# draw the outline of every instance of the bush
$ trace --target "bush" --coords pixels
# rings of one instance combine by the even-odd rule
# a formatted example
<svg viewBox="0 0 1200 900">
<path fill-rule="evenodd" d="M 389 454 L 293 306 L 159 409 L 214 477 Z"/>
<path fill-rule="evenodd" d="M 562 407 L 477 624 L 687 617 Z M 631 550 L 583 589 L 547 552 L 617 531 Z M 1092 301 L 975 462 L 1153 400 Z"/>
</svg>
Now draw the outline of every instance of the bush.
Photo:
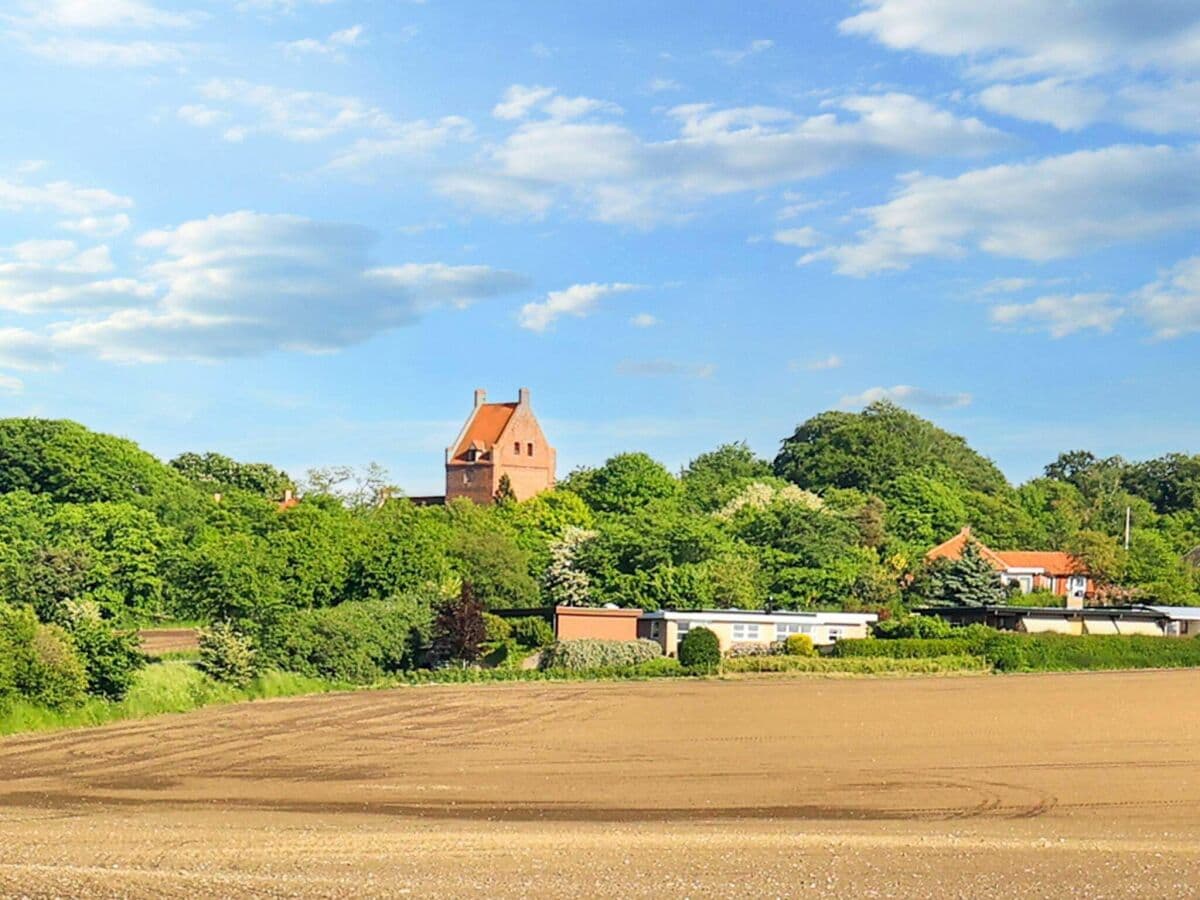
<svg viewBox="0 0 1200 900">
<path fill-rule="evenodd" d="M 904 638 L 881 640 L 874 638 L 848 638 L 837 641 L 832 650 L 832 655 L 839 658 L 864 657 L 883 657 L 895 659 L 906 658 L 930 658 L 949 655 L 974 654 L 978 655 L 977 649 L 967 640 L 951 638 L 940 639 Z"/>
<path fill-rule="evenodd" d="M 332 608 L 296 611 L 282 617 L 270 635 L 270 644 L 264 648 L 265 662 L 276 667 L 308 676 L 352 683 L 371 683 L 388 674 L 414 667 L 426 642 L 430 624 L 430 611 L 415 601 L 403 600 L 350 602 Z"/>
<path fill-rule="evenodd" d="M 884 675 L 889 674 L 934 674 L 963 671 L 986 671 L 987 663 L 979 657 L 960 655 L 948 655 L 928 658 L 903 658 L 869 657 L 845 658 L 783 656 L 748 658 L 726 661 L 721 669 L 726 673 L 806 672 L 820 674 Z"/>
<path fill-rule="evenodd" d="M 540 669 L 561 669 L 571 671 L 636 666 L 662 656 L 661 646 L 656 642 L 642 639 L 631 641 L 588 639 L 555 642 L 541 653 Z"/>
<path fill-rule="evenodd" d="M 1200 666 L 1200 642 L 1153 636 L 1113 636 L 1105 635 L 1077 636 L 1046 634 L 999 634 L 985 645 L 984 653 L 998 670 L 1059 671 L 1084 670 L 1192 667 Z"/>
<path fill-rule="evenodd" d="M 785 653 L 788 656 L 799 657 L 812 657 L 817 655 L 811 636 L 804 634 L 792 634 L 784 641 Z"/>
<path fill-rule="evenodd" d="M 775 644 L 767 644 L 759 642 L 737 642 L 731 644 L 726 655 L 730 658 L 742 658 L 750 656 L 769 656 L 778 652 Z"/>
<path fill-rule="evenodd" d="M 509 640 L 512 636 L 512 626 L 509 621 L 494 614 L 485 612 L 483 616 L 485 641 L 489 643 L 496 643 Z"/>
<path fill-rule="evenodd" d="M 60 709 L 78 705 L 84 700 L 87 689 L 87 675 L 83 662 L 77 654 L 68 633 L 58 625 L 38 625 L 22 665 L 20 660 L 17 667 L 17 686 L 20 693 L 33 702 L 52 708 Z"/>
<path fill-rule="evenodd" d="M 522 646 L 531 649 L 538 649 L 554 643 L 555 635 L 553 627 L 544 619 L 540 617 L 525 617 L 511 620 L 511 635 Z"/>
<path fill-rule="evenodd" d="M 58 709 L 79 705 L 86 695 L 87 677 L 85 667 L 68 633 L 58 625 L 41 625 L 30 607 L 15 608 L 0 604 L 0 659 L 0 700 L 9 703 L 23 698 L 33 703 Z"/>
<path fill-rule="evenodd" d="M 77 605 L 71 612 L 69 630 L 73 643 L 85 666 L 88 693 L 110 700 L 121 700 L 129 690 L 137 673 L 146 664 L 146 658 L 140 651 L 137 633 L 118 633 L 99 617 L 98 611 Z"/>
<path fill-rule="evenodd" d="M 713 670 L 721 664 L 721 654 L 719 638 L 713 630 L 703 627 L 697 627 L 689 630 L 680 644 L 678 654 L 681 664 L 686 667 L 702 670 Z"/>
<path fill-rule="evenodd" d="M 881 639 L 926 638 L 943 638 L 952 636 L 953 629 L 949 622 L 937 616 L 907 615 L 901 617 L 878 622 L 873 629 L 874 636 Z"/>
<path fill-rule="evenodd" d="M 218 623 L 201 631 L 199 639 L 199 669 L 216 681 L 243 688 L 253 679 L 257 671 L 257 652 L 250 638 L 240 633 L 230 623 Z"/>
</svg>

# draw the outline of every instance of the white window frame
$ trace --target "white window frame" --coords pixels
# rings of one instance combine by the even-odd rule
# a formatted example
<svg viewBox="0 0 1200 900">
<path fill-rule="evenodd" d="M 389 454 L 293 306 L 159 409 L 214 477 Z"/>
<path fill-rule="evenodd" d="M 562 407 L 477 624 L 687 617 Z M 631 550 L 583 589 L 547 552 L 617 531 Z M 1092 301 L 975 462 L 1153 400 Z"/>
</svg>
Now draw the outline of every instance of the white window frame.
<svg viewBox="0 0 1200 900">
<path fill-rule="evenodd" d="M 760 639 L 760 627 L 758 623 L 735 622 L 732 626 L 732 639 L 736 642 L 758 642 Z"/>
<path fill-rule="evenodd" d="M 795 622 L 787 622 L 783 623 L 776 623 L 775 632 L 777 641 L 786 640 L 790 635 L 799 634 L 811 635 L 813 629 L 811 624 L 807 624 Z"/>
</svg>

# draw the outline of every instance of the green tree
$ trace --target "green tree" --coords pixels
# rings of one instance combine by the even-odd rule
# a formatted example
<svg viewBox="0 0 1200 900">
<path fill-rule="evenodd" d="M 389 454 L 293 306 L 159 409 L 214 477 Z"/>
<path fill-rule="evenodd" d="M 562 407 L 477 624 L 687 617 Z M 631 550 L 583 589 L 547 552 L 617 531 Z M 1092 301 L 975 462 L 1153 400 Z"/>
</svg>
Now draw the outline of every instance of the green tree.
<svg viewBox="0 0 1200 900">
<path fill-rule="evenodd" d="M 494 499 L 495 504 L 499 506 L 512 505 L 516 504 L 518 499 L 512 485 L 510 477 L 507 473 L 501 476 L 497 490 Z"/>
<path fill-rule="evenodd" d="M 644 453 L 627 453 L 612 457 L 600 468 L 572 475 L 562 487 L 577 492 L 592 510 L 608 513 L 630 514 L 656 501 L 676 497 L 680 489 L 679 482 L 660 464 Z"/>
<path fill-rule="evenodd" d="M 295 489 L 296 485 L 287 473 L 266 463 L 243 463 L 221 454 L 213 452 L 200 453 L 186 452 L 172 459 L 169 465 L 190 481 L 211 492 L 241 490 L 274 499 L 280 499 L 286 491 Z"/>
<path fill-rule="evenodd" d="M 682 481 L 683 491 L 690 507 L 703 511 L 712 511 L 724 505 L 743 487 L 748 483 L 770 478 L 772 472 L 769 464 L 755 455 L 744 441 L 722 445 L 715 450 L 701 455 L 692 461 L 683 472 Z"/>
<path fill-rule="evenodd" d="M 947 432 L 889 402 L 877 402 L 857 414 L 837 411 L 821 413 L 800 425 L 792 436 L 785 439 L 774 463 L 775 474 L 809 490 L 821 492 L 830 487 L 857 489 L 866 493 L 883 494 L 885 487 L 902 474 L 916 472 L 987 493 L 1008 491 L 1008 483 L 994 463 L 972 450 L 962 438 Z"/>
<path fill-rule="evenodd" d="M 960 557 L 955 560 L 938 560 L 931 566 L 918 590 L 922 591 L 927 602 L 937 605 L 970 606 L 986 606 L 1004 603 L 1007 597 L 1007 591 L 1001 580 L 1000 573 L 984 555 L 978 543 L 971 541 L 966 544 Z"/>
</svg>

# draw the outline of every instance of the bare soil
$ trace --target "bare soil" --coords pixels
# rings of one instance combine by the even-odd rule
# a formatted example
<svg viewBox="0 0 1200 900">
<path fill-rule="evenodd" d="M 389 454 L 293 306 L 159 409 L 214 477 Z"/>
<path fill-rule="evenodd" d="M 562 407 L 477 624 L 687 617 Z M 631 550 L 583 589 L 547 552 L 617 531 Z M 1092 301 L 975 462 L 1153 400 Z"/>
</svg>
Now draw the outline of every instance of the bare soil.
<svg viewBox="0 0 1200 900">
<path fill-rule="evenodd" d="M 195 651 L 199 649 L 199 633 L 197 629 L 191 628 L 175 628 L 171 629 L 143 629 L 138 632 L 140 649 L 149 656 L 161 656 L 167 653 Z"/>
<path fill-rule="evenodd" d="M 0 740 L 0 896 L 265 897 L 461 896 L 684 897 L 791 896 L 805 892 L 872 897 L 1162 897 L 1200 894 L 1200 671 L 1076 675 L 882 679 L 803 679 L 429 687 L 260 702 L 87 730 Z"/>
</svg>

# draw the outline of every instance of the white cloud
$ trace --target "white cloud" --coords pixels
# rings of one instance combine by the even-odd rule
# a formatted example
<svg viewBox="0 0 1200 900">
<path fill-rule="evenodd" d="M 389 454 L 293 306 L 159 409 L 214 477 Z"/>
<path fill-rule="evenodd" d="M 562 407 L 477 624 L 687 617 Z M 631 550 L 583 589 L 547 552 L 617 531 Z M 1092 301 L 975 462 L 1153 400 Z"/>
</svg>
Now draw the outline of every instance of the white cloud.
<svg viewBox="0 0 1200 900">
<path fill-rule="evenodd" d="M 26 371 L 44 370 L 54 368 L 56 364 L 55 354 L 49 340 L 43 335 L 20 328 L 0 328 L 0 367 Z"/>
<path fill-rule="evenodd" d="M 555 94 L 554 88 L 539 86 L 527 86 L 514 84 L 507 89 L 503 99 L 492 109 L 492 115 L 498 119 L 509 120 L 524 119 L 540 103 Z"/>
<path fill-rule="evenodd" d="M 23 25 L 53 29 L 67 29 L 90 30 L 128 28 L 134 29 L 181 28 L 196 24 L 197 14 L 166 11 L 139 0 L 38 0 L 22 4 L 29 13 L 20 19 Z"/>
<path fill-rule="evenodd" d="M 179 118 L 200 127 L 233 121 L 224 128 L 223 136 L 226 141 L 240 142 L 253 135 L 264 134 L 300 143 L 314 143 L 337 137 L 352 136 L 354 142 L 334 154 L 328 165 L 329 169 L 349 170 L 358 169 L 391 157 L 425 153 L 453 142 L 471 141 L 474 135 L 470 122 L 462 117 L 448 116 L 438 120 L 398 121 L 383 110 L 358 98 L 306 91 L 299 91 L 231 79 L 213 79 L 201 85 L 200 92 L 208 103 L 181 107 L 178 111 Z"/>
<path fill-rule="evenodd" d="M 862 11 L 840 23 L 842 32 L 870 37 L 893 49 L 916 50 L 935 55 L 970 59 L 979 74 L 1006 77 L 1034 74 L 1090 73 L 1120 67 L 1196 70 L 1200 65 L 1200 5 L 1178 0 L 1108 0 L 1104 2 L 1062 2 L 1058 0 L 1008 0 L 1001 15 L 991 4 L 944 0 L 862 0 Z"/>
<path fill-rule="evenodd" d="M 363 37 L 364 29 L 362 25 L 355 25 L 350 27 L 333 32 L 323 39 L 307 38 L 283 43 L 283 49 L 286 54 L 299 57 L 310 56 L 325 56 L 341 60 L 345 49 L 365 44 Z"/>
<path fill-rule="evenodd" d="M 987 295 L 1004 294 L 1021 292 L 1035 286 L 1041 282 L 1036 279 L 1021 277 L 993 278 L 980 289 L 980 294 Z"/>
<path fill-rule="evenodd" d="M 840 368 L 845 364 L 843 360 L 838 354 L 831 354 L 825 357 L 811 360 L 803 364 L 803 368 L 809 371 L 825 371 Z"/>
<path fill-rule="evenodd" d="M 395 122 L 379 129 L 379 136 L 358 138 L 348 147 L 336 153 L 328 164 L 327 168 L 345 170 L 366 168 L 372 164 L 389 158 L 424 154 L 452 143 L 472 141 L 475 132 L 467 119 L 457 116 L 447 116 L 435 121 L 419 120 L 407 122 Z"/>
<path fill-rule="evenodd" d="M 1139 314 L 1154 328 L 1157 336 L 1161 338 L 1174 338 L 1190 333 L 1200 332 L 1200 256 L 1195 256 L 1181 261 L 1156 280 L 1135 293 L 1134 298 Z"/>
<path fill-rule="evenodd" d="M 1080 331 L 1091 330 L 1107 333 L 1124 313 L 1123 309 L 1113 304 L 1111 295 L 1104 293 L 1082 293 L 1071 295 L 1047 295 L 1026 303 L 1006 304 L 993 307 L 990 313 L 991 320 L 1000 325 L 1025 326 L 1034 330 L 1045 331 L 1057 339 Z"/>
<path fill-rule="evenodd" d="M 36 55 L 57 63 L 83 67 L 113 66 L 124 68 L 141 68 L 183 61 L 185 55 L 184 50 L 176 44 L 152 41 L 133 41 L 125 42 L 71 38 L 49 38 L 28 44 L 27 49 Z"/>
<path fill-rule="evenodd" d="M 1034 82 L 992 85 L 979 93 L 978 99 L 987 109 L 1023 120 L 1047 123 L 1062 131 L 1075 131 L 1100 122 L 1114 123 L 1153 134 L 1192 133 L 1200 132 L 1200 81 L 1177 79 L 1162 81 L 1139 80 L 1111 90 L 1091 81 L 1068 81 L 1058 77 Z"/>
<path fill-rule="evenodd" d="M 859 276 L 883 270 L 907 268 L 914 259 L 927 256 L 956 257 L 977 249 L 998 256 L 1044 261 L 1124 242 L 1135 241 L 1200 225 L 1200 149 L 1133 145 L 1081 151 L 1028 163 L 1003 165 L 971 171 L 954 178 L 908 175 L 891 201 L 863 211 L 871 223 L 855 243 L 831 247 L 809 254 L 803 261 L 832 258 L 839 272 Z"/>
<path fill-rule="evenodd" d="M 124 232 L 130 227 L 131 221 L 129 215 L 122 213 L 109 216 L 85 216 L 78 219 L 61 221 L 58 226 L 66 230 L 82 234 L 95 238 L 103 238 L 114 237 Z"/>
<path fill-rule="evenodd" d="M 84 316 L 53 327 L 52 344 L 62 352 L 82 352 L 117 361 L 146 362 L 175 358 L 210 359 L 257 355 L 276 350 L 319 352 L 336 350 L 412 322 L 431 309 L 443 306 L 457 307 L 524 287 L 524 277 L 485 266 L 449 266 L 438 263 L 372 266 L 369 251 L 374 239 L 370 231 L 354 226 L 318 222 L 295 216 L 241 212 L 189 222 L 142 236 L 137 243 L 155 258 L 138 275 L 137 284 L 150 288 L 153 297 L 103 315 Z"/>
<path fill-rule="evenodd" d="M 820 235 L 814 228 L 806 226 L 804 227 L 794 228 L 776 231 L 773 235 L 773 239 L 776 243 L 784 245 L 805 248 L 816 246 L 820 240 Z"/>
<path fill-rule="evenodd" d="M 0 392 L 11 394 L 18 394 L 22 392 L 24 388 L 24 383 L 18 378 L 8 375 L 0 375 Z"/>
<path fill-rule="evenodd" d="M 133 200 L 104 189 L 80 187 L 66 181 L 58 181 L 40 185 L 33 185 L 0 177 L 0 208 L 12 211 L 47 210 L 70 216 L 86 216 L 132 207 Z"/>
<path fill-rule="evenodd" d="M 190 125 L 198 127 L 209 127 L 229 117 L 223 110 L 214 109 L 202 104 L 185 104 L 177 109 L 177 115 L 180 120 Z"/>
<path fill-rule="evenodd" d="M 0 252 L 0 308 L 23 313 L 49 312 L 60 313 L 122 308 L 148 301 L 153 295 L 152 287 L 129 278 L 99 278 L 114 269 L 107 246 L 99 246 L 80 251 L 74 242 L 61 240 L 39 240 L 22 242 Z"/>
<path fill-rule="evenodd" d="M 972 395 L 968 393 L 939 393 L 908 385 L 897 385 L 890 387 L 872 387 L 859 394 L 841 397 L 840 405 L 844 407 L 859 407 L 882 401 L 888 401 L 907 406 L 940 408 L 948 409 L 965 407 L 972 402 Z"/>
<path fill-rule="evenodd" d="M 520 311 L 519 320 L 521 327 L 538 332 L 544 332 L 560 317 L 567 315 L 583 318 L 590 314 L 605 296 L 637 290 L 638 285 L 623 283 L 588 283 L 573 285 L 563 290 L 549 292 L 543 301 L 527 303 Z"/>
<path fill-rule="evenodd" d="M 818 116 L 801 117 L 782 109 L 754 106 L 718 110 L 704 103 L 680 106 L 668 111 L 678 130 L 677 138 L 647 142 L 623 124 L 585 118 L 555 118 L 554 95 L 538 87 L 516 96 L 506 95 L 503 114 L 526 119 L 539 109 L 551 117 L 522 121 L 502 144 L 491 151 L 491 170 L 468 175 L 468 185 L 483 177 L 490 208 L 506 195 L 501 183 L 510 181 L 521 204 L 513 213 L 534 205 L 540 212 L 551 202 L 574 202 L 600 221 L 648 226 L 685 217 L 698 202 L 715 195 L 759 189 L 823 174 L 836 167 L 910 156 L 978 155 L 1005 145 L 1006 137 L 974 118 L 960 118 L 907 94 L 844 97 Z M 569 104 L 571 116 L 600 109 L 594 100 L 581 104 L 578 97 Z M 469 190 L 451 192 L 460 199 L 471 200 Z M 528 202 L 529 195 L 538 195 L 537 204 Z"/>
<path fill-rule="evenodd" d="M 529 86 L 514 84 L 507 89 L 503 98 L 492 110 L 493 117 L 503 120 L 523 120 L 540 111 L 551 119 L 560 120 L 576 119 L 595 112 L 621 113 L 620 107 L 610 102 L 582 96 L 574 97 L 565 97 L 552 88 L 540 86 Z"/>
<path fill-rule="evenodd" d="M 722 62 L 728 65 L 736 65 L 751 56 L 767 51 L 774 46 L 774 41 L 767 39 L 758 39 L 752 41 L 743 48 L 732 50 L 712 50 L 712 55 Z"/>
<path fill-rule="evenodd" d="M 1026 84 L 999 84 L 988 87 L 980 93 L 979 100 L 988 110 L 1021 119 L 1048 123 L 1063 131 L 1072 131 L 1084 128 L 1097 120 L 1108 103 L 1105 92 L 1076 83 L 1068 83 L 1056 78 Z"/>
<path fill-rule="evenodd" d="M 657 77 L 648 82 L 645 89 L 651 93 L 659 93 L 677 91 L 683 87 L 676 80 L 669 78 Z"/>
<path fill-rule="evenodd" d="M 483 212 L 505 218 L 540 218 L 546 214 L 554 203 L 554 196 L 544 185 L 535 182 L 483 173 L 472 173 L 465 172 L 441 176 L 434 181 L 435 189 L 444 196 Z"/>
<path fill-rule="evenodd" d="M 660 324 L 659 319 L 650 313 L 639 313 L 632 317 L 630 322 L 634 327 L 641 328 L 649 328 L 654 327 Z"/>
</svg>

